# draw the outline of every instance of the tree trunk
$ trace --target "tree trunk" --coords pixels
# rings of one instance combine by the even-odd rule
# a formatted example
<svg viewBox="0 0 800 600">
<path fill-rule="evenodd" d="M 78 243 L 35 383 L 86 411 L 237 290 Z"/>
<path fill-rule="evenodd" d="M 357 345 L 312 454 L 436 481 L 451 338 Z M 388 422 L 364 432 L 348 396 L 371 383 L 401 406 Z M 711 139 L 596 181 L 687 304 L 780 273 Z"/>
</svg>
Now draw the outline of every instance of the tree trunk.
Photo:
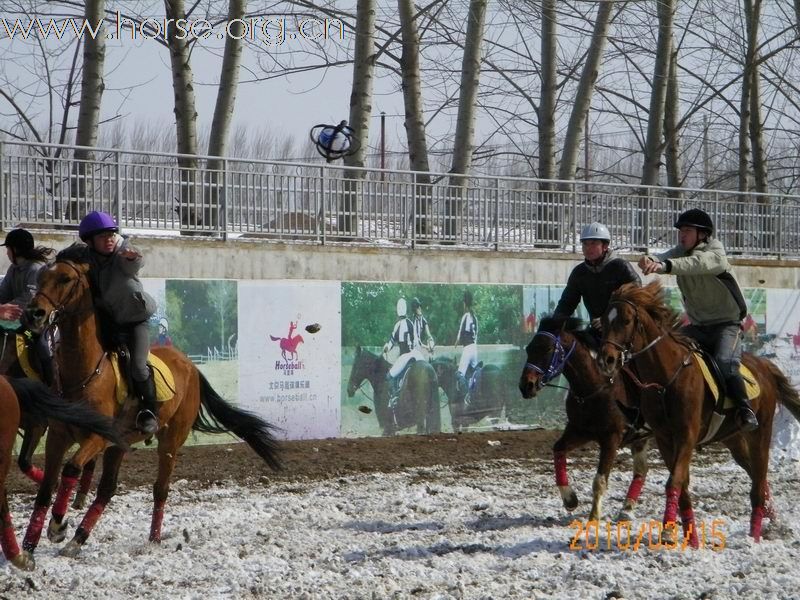
<svg viewBox="0 0 800 600">
<path fill-rule="evenodd" d="M 176 27 L 168 27 L 166 33 L 166 40 L 169 50 L 173 82 L 174 104 L 178 153 L 190 155 L 178 158 L 180 187 L 179 210 L 182 227 L 202 228 L 204 224 L 202 211 L 198 210 L 198 204 L 202 197 L 200 182 L 198 177 L 196 156 L 198 149 L 196 125 L 197 119 L 196 105 L 193 85 L 193 76 L 190 61 L 190 49 L 186 36 L 179 36 Z M 187 20 L 184 0 L 164 0 L 166 18 L 175 20 L 180 19 Z"/>
<path fill-rule="evenodd" d="M 372 100 L 375 59 L 374 41 L 375 33 L 376 11 L 375 0 L 357 0 L 353 77 L 350 101 L 349 125 L 353 130 L 353 134 L 358 142 L 358 147 L 353 153 L 344 157 L 344 165 L 352 167 L 364 167 L 366 151 L 368 146 L 369 130 L 372 107 Z M 364 173 L 359 171 L 345 170 L 347 180 L 337 216 L 337 229 L 339 234 L 346 236 L 344 239 L 357 235 L 358 229 L 359 197 L 359 180 L 363 179 Z"/>
<path fill-rule="evenodd" d="M 421 87 L 419 57 L 420 53 L 418 27 L 415 17 L 413 0 L 398 0 L 398 4 L 402 43 L 401 69 L 405 114 L 405 125 L 411 170 L 424 172 L 416 177 L 416 184 L 414 188 L 414 197 L 415 233 L 426 237 L 430 236 L 432 229 L 430 219 L 431 206 L 429 166 Z"/>
<path fill-rule="evenodd" d="M 540 101 L 537 112 L 539 157 L 538 166 L 538 177 L 544 179 L 555 179 L 555 109 L 557 81 L 557 58 L 556 54 L 557 32 L 557 23 L 556 0 L 542 0 L 541 66 L 541 78 Z M 536 207 L 536 245 L 560 245 L 562 236 L 561 226 L 563 221 L 559 208 L 558 195 L 554 190 L 552 182 L 546 181 L 539 184 Z"/>
<path fill-rule="evenodd" d="M 460 92 L 451 173 L 465 176 L 469 171 L 474 147 L 476 106 L 481 66 L 481 56 L 487 0 L 470 0 L 467 28 L 462 61 Z M 450 188 L 445 206 L 444 238 L 455 241 L 460 237 L 463 200 L 467 179 L 456 175 L 450 177 Z"/>
<path fill-rule="evenodd" d="M 607 39 L 607 35 L 611 19 L 613 0 L 608 0 L 598 4 L 598 10 L 590 44 L 581 75 L 566 133 L 559 173 L 559 180 L 574 180 L 583 130 L 591 103 L 595 83 L 597 79 Z M 543 76 L 545 62 L 544 45 L 545 31 L 543 27 Z M 553 55 L 551 68 L 555 71 L 555 59 Z M 583 180 L 587 178 L 588 174 L 584 174 Z"/>
<path fill-rule="evenodd" d="M 658 36 L 648 117 L 648 123 L 641 180 L 643 186 L 654 186 L 658 183 L 663 145 L 663 126 L 673 39 L 673 22 L 676 0 L 660 0 L 657 5 L 658 21 Z M 633 246 L 638 249 L 647 249 L 649 235 L 650 189 L 642 186 L 639 195 L 639 213 L 637 230 L 633 232 Z"/>
<path fill-rule="evenodd" d="M 104 19 L 105 0 L 86 0 L 84 16 L 87 22 L 98 27 L 98 36 L 86 35 L 82 37 L 83 49 L 83 58 L 80 106 L 76 131 L 75 145 L 90 147 L 97 145 L 101 106 L 104 89 L 105 32 Z M 69 207 L 66 212 L 66 218 L 71 221 L 78 221 L 83 214 L 96 207 L 88 205 L 86 198 L 87 188 L 87 181 L 92 172 L 87 162 L 93 158 L 92 151 L 80 148 L 75 151 L 72 166 Z"/>
<path fill-rule="evenodd" d="M 227 19 L 230 24 L 230 34 L 226 38 L 217 97 L 209 138 L 208 155 L 212 157 L 227 157 L 227 144 L 235 105 L 239 79 L 239 73 L 243 48 L 242 38 L 243 30 L 242 20 L 246 11 L 247 0 L 229 0 L 229 5 Z M 223 169 L 224 161 L 219 158 L 208 159 L 207 170 L 207 185 L 210 201 L 210 214 L 204 214 L 204 224 L 215 227 L 219 224 L 219 212 L 224 210 L 224 196 L 222 206 L 220 206 L 220 195 L 225 192 L 221 187 L 223 183 Z"/>
<path fill-rule="evenodd" d="M 664 117 L 664 136 L 667 183 L 670 188 L 680 188 L 683 184 L 683 172 L 681 160 L 679 121 L 678 111 L 680 106 L 679 85 L 677 70 L 677 46 L 673 37 L 672 49 L 670 61 Z M 675 189 L 670 189 L 668 195 L 672 198 L 681 198 L 681 193 Z M 680 208 L 676 203 L 672 208 L 676 211 Z"/>
</svg>

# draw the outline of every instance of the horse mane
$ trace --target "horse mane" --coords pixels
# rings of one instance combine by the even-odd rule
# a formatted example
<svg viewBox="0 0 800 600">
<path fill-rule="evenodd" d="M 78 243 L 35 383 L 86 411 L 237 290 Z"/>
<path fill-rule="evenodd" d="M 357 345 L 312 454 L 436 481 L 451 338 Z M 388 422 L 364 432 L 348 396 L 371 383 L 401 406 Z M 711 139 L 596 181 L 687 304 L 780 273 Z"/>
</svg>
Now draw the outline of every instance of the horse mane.
<svg viewBox="0 0 800 600">
<path fill-rule="evenodd" d="M 630 302 L 645 311 L 654 321 L 657 325 L 669 330 L 677 329 L 679 325 L 679 316 L 671 307 L 666 304 L 664 290 L 660 282 L 656 280 L 644 286 L 639 286 L 634 283 L 628 283 L 623 285 L 612 294 L 611 301 L 617 300 Z"/>
<path fill-rule="evenodd" d="M 56 262 L 63 261 L 69 261 L 78 264 L 88 264 L 88 256 L 86 243 L 76 242 L 66 248 L 58 252 L 55 258 Z"/>
</svg>

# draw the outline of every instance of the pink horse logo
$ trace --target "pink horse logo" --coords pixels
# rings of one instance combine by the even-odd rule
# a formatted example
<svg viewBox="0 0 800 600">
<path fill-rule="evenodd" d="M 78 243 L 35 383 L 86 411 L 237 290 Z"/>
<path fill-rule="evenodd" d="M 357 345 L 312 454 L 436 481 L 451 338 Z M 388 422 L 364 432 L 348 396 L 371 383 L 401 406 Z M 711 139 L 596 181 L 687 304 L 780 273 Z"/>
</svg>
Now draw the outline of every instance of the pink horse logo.
<svg viewBox="0 0 800 600">
<path fill-rule="evenodd" d="M 293 333 L 297 327 L 297 322 L 291 322 L 290 320 L 289 331 L 287 337 L 278 337 L 271 335 L 269 336 L 272 341 L 279 341 L 282 357 L 286 360 L 295 360 L 299 358 L 297 351 L 297 346 L 304 341 L 301 335 L 292 336 Z"/>
</svg>

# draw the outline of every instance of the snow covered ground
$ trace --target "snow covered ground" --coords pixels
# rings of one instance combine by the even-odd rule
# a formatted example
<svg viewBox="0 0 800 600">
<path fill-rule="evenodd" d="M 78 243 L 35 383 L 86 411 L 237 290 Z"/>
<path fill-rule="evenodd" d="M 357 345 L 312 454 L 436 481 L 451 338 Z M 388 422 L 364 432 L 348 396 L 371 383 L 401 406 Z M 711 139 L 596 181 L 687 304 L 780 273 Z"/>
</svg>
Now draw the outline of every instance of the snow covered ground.
<svg viewBox="0 0 800 600">
<path fill-rule="evenodd" d="M 667 473 L 654 459 L 628 549 L 624 531 L 619 539 L 611 519 L 621 504 L 629 474 L 614 470 L 600 528 L 600 550 L 587 550 L 585 535 L 569 548 L 578 529 L 569 522 L 586 517 L 592 472 L 573 469 L 570 476 L 582 502 L 574 516 L 565 514 L 554 485 L 549 459 L 498 460 L 458 467 L 417 468 L 396 474 L 369 474 L 309 483 L 218 487 L 205 490 L 192 490 L 186 481 L 175 481 L 165 519 L 165 539 L 159 548 L 148 544 L 150 493 L 146 488 L 129 491 L 115 499 L 77 560 L 57 557 L 57 548 L 44 539 L 37 553 L 37 570 L 24 574 L 0 562 L 0 598 L 168 598 L 183 599 L 250 598 L 364 599 L 403 598 L 439 599 L 452 598 L 800 598 L 800 507 L 798 503 L 800 461 L 786 457 L 776 459 L 770 479 L 781 520 L 766 527 L 765 540 L 755 545 L 747 535 L 749 518 L 748 479 L 734 463 L 697 457 L 691 476 L 698 523 L 706 526 L 705 548 L 699 550 L 651 548 L 646 531 L 649 517 L 659 520 L 663 509 L 662 491 Z M 19 495 L 12 499 L 19 540 L 33 499 Z M 638 530 L 646 533 L 634 549 Z"/>
</svg>

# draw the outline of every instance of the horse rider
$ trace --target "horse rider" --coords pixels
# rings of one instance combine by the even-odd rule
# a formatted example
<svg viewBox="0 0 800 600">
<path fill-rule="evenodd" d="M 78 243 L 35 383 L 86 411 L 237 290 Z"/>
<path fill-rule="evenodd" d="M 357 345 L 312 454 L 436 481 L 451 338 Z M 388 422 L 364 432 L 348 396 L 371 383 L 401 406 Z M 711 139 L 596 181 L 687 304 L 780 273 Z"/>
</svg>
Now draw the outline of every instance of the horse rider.
<svg viewBox="0 0 800 600">
<path fill-rule="evenodd" d="M 129 333 L 130 369 L 134 391 L 140 398 L 140 409 L 136 418 L 136 426 L 142 433 L 153 434 L 158 430 L 158 406 L 152 369 L 147 363 L 149 348 L 149 320 L 156 310 L 156 302 L 144 289 L 137 275 L 144 263 L 141 252 L 119 233 L 119 228 L 112 216 L 104 212 L 92 211 L 81 220 L 79 227 L 79 238 L 86 244 L 85 257 L 90 266 L 89 275 L 94 295 L 95 305 L 110 317 L 115 326 Z"/>
<path fill-rule="evenodd" d="M 39 275 L 42 268 L 46 267 L 55 251 L 51 248 L 42 246 L 36 247 L 33 235 L 25 229 L 18 228 L 9 231 L 2 246 L 6 246 L 6 254 L 11 264 L 0 284 L 0 320 L 15 321 L 19 319 L 37 291 Z M 34 346 L 41 365 L 43 380 L 49 384 L 53 383 L 52 368 L 52 358 L 47 335 L 35 336 Z"/>
<path fill-rule="evenodd" d="M 389 339 L 384 345 L 383 352 L 385 356 L 393 347 L 398 346 L 400 354 L 387 373 L 386 378 L 388 384 L 390 405 L 394 405 L 399 394 L 400 377 L 409 361 L 417 356 L 412 351 L 416 346 L 413 323 L 407 316 L 407 303 L 403 297 L 397 300 L 396 309 L 397 319 Z"/>
<path fill-rule="evenodd" d="M 590 318 L 589 330 L 595 340 L 601 339 L 600 320 L 606 311 L 611 295 L 625 283 L 635 283 L 641 286 L 641 279 L 629 262 L 619 256 L 610 248 L 611 236 L 608 228 L 603 223 L 593 222 L 582 229 L 580 240 L 584 261 L 575 267 L 570 274 L 553 316 L 563 318 L 571 317 L 582 299 Z"/>
<path fill-rule="evenodd" d="M 411 302 L 411 306 L 413 318 L 414 340 L 414 351 L 418 354 L 417 358 L 425 360 L 425 357 L 420 350 L 424 345 L 431 354 L 434 350 L 435 344 L 434 339 L 431 333 L 427 319 L 424 315 L 422 309 L 422 304 L 418 298 L 414 297 Z"/>
<path fill-rule="evenodd" d="M 681 213 L 674 225 L 679 231 L 679 244 L 671 249 L 655 256 L 643 256 L 638 263 L 644 274 L 659 273 L 675 275 L 690 323 L 681 330 L 712 353 L 725 380 L 728 394 L 737 404 L 736 421 L 742 431 L 752 431 L 758 427 L 758 421 L 748 400 L 745 385 L 739 370 L 742 351 L 741 324 L 747 313 L 746 302 L 726 256 L 723 244 L 714 237 L 714 226 L 711 217 L 702 209 L 694 208 Z"/>
<path fill-rule="evenodd" d="M 466 393 L 468 389 L 468 374 L 470 378 L 478 366 L 477 343 L 478 323 L 473 310 L 473 295 L 469 290 L 465 290 L 462 297 L 464 311 L 460 321 L 457 337 L 454 346 L 463 345 L 463 349 L 456 374 L 458 391 Z"/>
</svg>

